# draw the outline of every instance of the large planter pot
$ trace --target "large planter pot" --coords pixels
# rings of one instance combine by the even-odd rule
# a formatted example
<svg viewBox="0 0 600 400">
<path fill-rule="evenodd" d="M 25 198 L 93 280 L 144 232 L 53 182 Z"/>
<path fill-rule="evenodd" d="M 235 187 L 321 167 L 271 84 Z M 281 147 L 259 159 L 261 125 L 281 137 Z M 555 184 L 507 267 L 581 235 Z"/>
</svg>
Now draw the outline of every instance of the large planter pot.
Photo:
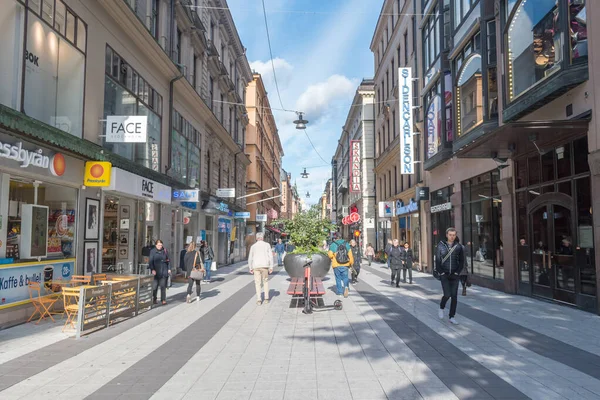
<svg viewBox="0 0 600 400">
<path fill-rule="evenodd" d="M 284 259 L 284 268 L 291 278 L 300 278 L 304 277 L 304 266 L 307 262 L 308 257 L 304 254 L 287 254 Z M 327 275 L 331 267 L 331 260 L 326 255 L 317 253 L 312 255 L 311 276 L 322 278 Z"/>
</svg>

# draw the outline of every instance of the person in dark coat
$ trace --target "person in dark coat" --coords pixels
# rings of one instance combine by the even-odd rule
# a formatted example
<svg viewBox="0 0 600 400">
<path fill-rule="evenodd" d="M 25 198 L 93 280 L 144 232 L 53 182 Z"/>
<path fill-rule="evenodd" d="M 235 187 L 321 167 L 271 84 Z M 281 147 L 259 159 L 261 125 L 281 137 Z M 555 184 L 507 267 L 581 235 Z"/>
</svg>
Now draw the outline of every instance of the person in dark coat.
<svg viewBox="0 0 600 400">
<path fill-rule="evenodd" d="M 193 242 L 189 244 L 184 257 L 184 264 L 186 275 L 188 278 L 187 301 L 189 304 L 191 301 L 191 297 L 193 285 L 195 282 L 196 286 L 196 300 L 199 301 L 201 292 L 201 279 L 193 279 L 191 276 L 192 270 L 195 268 L 201 272 L 205 273 L 204 262 L 204 258 L 202 254 L 196 249 L 196 245 Z"/>
<path fill-rule="evenodd" d="M 406 283 L 406 275 L 408 270 L 409 281 L 409 284 L 412 284 L 412 274 L 413 254 L 412 249 L 410 249 L 409 243 L 405 242 L 404 246 L 403 257 L 403 283 Z"/>
<path fill-rule="evenodd" d="M 154 276 L 153 289 L 153 300 L 154 304 L 157 304 L 157 296 L 158 288 L 160 285 L 161 293 L 161 301 L 163 305 L 167 305 L 166 298 L 166 289 L 168 277 L 171 275 L 168 252 L 164 247 L 163 242 L 159 239 L 156 243 L 154 248 L 151 250 L 149 258 L 149 266 L 151 271 Z"/>
<path fill-rule="evenodd" d="M 392 247 L 393 243 L 394 242 L 390 239 L 388 239 L 387 242 L 386 246 L 384 250 L 385 254 L 388 255 L 387 260 L 387 267 L 389 270 L 390 266 L 390 263 L 389 252 Z"/>
<path fill-rule="evenodd" d="M 201 243 L 200 251 L 204 260 L 205 271 L 204 282 L 209 284 L 211 280 L 211 272 L 212 262 L 214 259 L 214 252 L 212 248 L 205 239 Z"/>
<path fill-rule="evenodd" d="M 456 240 L 457 234 L 456 229 L 451 227 L 446 230 L 447 240 L 442 241 L 437 245 L 435 261 L 435 267 L 440 277 L 443 291 L 443 295 L 438 313 L 440 319 L 444 319 L 444 310 L 448 299 L 451 299 L 451 303 L 449 315 L 449 322 L 453 324 L 458 324 L 455 317 L 457 306 L 457 297 L 459 282 L 459 276 L 465 264 L 464 249 L 462 245 Z"/>
<path fill-rule="evenodd" d="M 358 283 L 357 278 L 360 272 L 361 266 L 361 262 L 360 264 L 361 259 L 360 250 L 355 240 L 351 240 L 350 243 L 351 249 L 353 256 L 354 262 L 350 269 L 351 271 L 352 284 Z"/>
<path fill-rule="evenodd" d="M 399 242 L 398 239 L 394 239 L 392 244 L 387 252 L 391 270 L 391 285 L 393 286 L 395 281 L 396 287 L 399 287 L 400 275 L 400 269 L 402 268 L 403 254 L 403 248 L 399 246 Z"/>
</svg>

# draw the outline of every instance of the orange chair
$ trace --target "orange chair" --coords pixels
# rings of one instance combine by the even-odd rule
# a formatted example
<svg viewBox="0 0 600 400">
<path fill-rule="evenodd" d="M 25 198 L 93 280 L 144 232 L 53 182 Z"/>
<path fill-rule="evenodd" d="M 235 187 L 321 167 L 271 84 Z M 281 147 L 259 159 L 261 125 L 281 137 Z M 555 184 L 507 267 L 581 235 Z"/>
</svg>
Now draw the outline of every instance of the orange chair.
<svg viewBox="0 0 600 400">
<path fill-rule="evenodd" d="M 64 309 L 67 319 L 63 327 L 62 331 L 64 332 L 68 325 L 73 329 L 75 329 L 75 325 L 79 309 L 80 288 L 63 288 L 63 297 Z"/>
<path fill-rule="evenodd" d="M 93 274 L 93 281 L 94 285 L 100 285 L 102 281 L 107 281 L 108 279 L 107 274 L 103 273 Z"/>
<path fill-rule="evenodd" d="M 75 275 L 74 274 L 71 278 L 71 282 L 73 286 L 82 285 L 90 285 L 92 276 Z"/>
<path fill-rule="evenodd" d="M 51 310 L 54 304 L 58 301 L 59 297 L 55 295 L 45 296 L 42 292 L 42 287 L 39 282 L 30 282 L 28 286 L 31 303 L 34 305 L 35 309 L 30 317 L 27 322 L 29 322 L 39 313 L 39 318 L 36 323 L 37 325 L 43 319 L 49 317 L 54 323 L 55 321 L 52 315 Z"/>
</svg>

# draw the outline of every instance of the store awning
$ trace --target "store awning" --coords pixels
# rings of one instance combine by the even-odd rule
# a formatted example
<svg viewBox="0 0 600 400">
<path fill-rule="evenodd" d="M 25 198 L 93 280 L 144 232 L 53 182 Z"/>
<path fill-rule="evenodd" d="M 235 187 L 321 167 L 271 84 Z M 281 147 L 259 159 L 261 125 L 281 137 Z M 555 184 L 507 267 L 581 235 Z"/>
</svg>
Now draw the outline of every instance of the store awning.
<svg viewBox="0 0 600 400">
<path fill-rule="evenodd" d="M 498 158 L 512 158 L 521 155 L 554 148 L 568 141 L 583 135 L 587 132 L 591 114 L 591 113 L 579 119 L 567 120 L 532 121 L 519 121 L 506 124 L 499 127 L 494 131 L 474 140 L 457 151 L 455 155 L 461 158 L 490 158 L 492 153 L 497 153 Z"/>
<path fill-rule="evenodd" d="M 281 231 L 276 228 L 272 226 L 266 226 L 266 230 L 267 229 L 272 232 L 278 234 L 283 235 Z"/>
</svg>

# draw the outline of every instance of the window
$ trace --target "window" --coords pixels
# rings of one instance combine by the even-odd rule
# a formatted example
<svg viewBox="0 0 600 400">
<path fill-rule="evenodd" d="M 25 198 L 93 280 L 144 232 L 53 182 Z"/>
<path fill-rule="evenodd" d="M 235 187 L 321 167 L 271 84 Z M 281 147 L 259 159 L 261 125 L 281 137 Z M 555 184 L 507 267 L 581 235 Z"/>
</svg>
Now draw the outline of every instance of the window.
<svg viewBox="0 0 600 400">
<path fill-rule="evenodd" d="M 213 108 L 214 101 L 213 103 L 214 95 L 214 80 L 211 75 L 211 77 L 209 77 L 209 106 L 213 112 L 214 114 L 214 106 Z"/>
<path fill-rule="evenodd" d="M 392 192 L 391 177 L 391 170 L 389 170 L 388 173 L 388 192 L 391 197 Z"/>
<path fill-rule="evenodd" d="M 560 69 L 562 42 L 562 35 L 560 23 L 558 3 L 554 0 L 540 0 L 535 2 L 531 1 L 521 1 L 507 23 L 507 68 L 508 100 L 512 101 L 539 82 L 545 79 Z"/>
<path fill-rule="evenodd" d="M 182 33 L 178 28 L 176 34 L 175 53 L 175 57 L 174 57 L 177 62 L 177 63 L 181 64 L 182 57 L 181 50 Z"/>
<path fill-rule="evenodd" d="M 422 33 L 423 31 L 423 49 L 424 69 L 428 71 L 438 58 L 439 54 L 439 40 L 440 40 L 438 32 L 439 18 L 439 5 L 436 5 L 431 14 L 423 26 Z"/>
<path fill-rule="evenodd" d="M 384 172 L 383 179 L 383 198 L 386 199 L 388 198 L 386 190 L 387 188 L 386 175 Z"/>
<path fill-rule="evenodd" d="M 233 125 L 232 127 L 233 121 L 233 110 L 231 106 L 229 106 L 229 122 L 228 120 L 229 127 L 229 131 L 228 129 L 229 134 L 233 136 Z"/>
<path fill-rule="evenodd" d="M 200 134 L 192 125 L 175 110 L 173 116 L 173 124 L 171 132 L 171 138 L 172 142 L 171 151 L 171 168 L 169 171 L 169 175 L 183 183 L 195 188 L 199 185 L 200 173 Z"/>
<path fill-rule="evenodd" d="M 398 194 L 398 179 L 397 170 L 397 166 L 394 166 L 394 194 Z"/>
<path fill-rule="evenodd" d="M 457 133 L 459 136 L 468 132 L 478 126 L 483 122 L 483 93 L 481 67 L 481 56 L 475 52 L 466 60 L 457 74 L 457 85 L 456 90 L 457 106 L 456 110 L 457 114 Z"/>
<path fill-rule="evenodd" d="M 455 14 L 454 25 L 455 29 L 462 24 L 462 22 L 467 16 L 470 12 L 473 7 L 478 3 L 478 0 L 454 0 L 454 16 Z"/>
<path fill-rule="evenodd" d="M 392 117 L 393 135 L 393 139 L 395 139 L 397 134 L 396 131 L 396 114 L 394 109 L 392 112 Z"/>
<path fill-rule="evenodd" d="M 210 192 L 211 185 L 212 187 L 211 182 L 212 178 L 213 178 L 211 174 L 212 168 L 211 160 L 211 156 L 210 152 L 207 152 L 207 188 Z"/>
<path fill-rule="evenodd" d="M 221 188 L 222 186 L 222 167 L 221 160 L 219 160 L 218 165 L 218 188 Z"/>
<path fill-rule="evenodd" d="M 491 65 L 495 65 L 497 60 L 496 34 L 496 24 L 495 20 L 487 21 L 487 63 Z"/>
<path fill-rule="evenodd" d="M 198 57 L 199 56 L 194 56 L 193 61 L 193 66 L 192 64 L 193 72 L 193 85 L 195 90 L 197 91 L 199 86 L 199 81 L 197 69 L 198 65 L 197 65 L 199 60 Z"/>
<path fill-rule="evenodd" d="M 162 97 L 121 57 L 107 45 L 106 50 L 106 67 L 104 101 L 104 118 L 109 115 L 142 115 L 148 117 L 148 139 L 146 143 L 112 143 L 104 142 L 103 146 L 113 152 L 155 171 L 159 171 L 160 166 Z"/>
<path fill-rule="evenodd" d="M 211 19 L 210 24 L 210 35 L 209 39 L 213 42 L 214 45 L 215 37 L 215 24 Z"/>
<path fill-rule="evenodd" d="M 495 279 L 504 279 L 504 258 L 502 240 L 502 203 L 495 188 L 500 178 L 499 171 L 495 170 L 460 183 L 462 187 L 463 226 L 463 242 L 465 246 L 467 263 L 473 274 Z"/>
<path fill-rule="evenodd" d="M 27 17 L 27 25 L 24 31 L 27 39 L 23 40 L 24 10 L 18 4 L 14 7 L 2 6 L 0 12 L 3 22 L 0 28 L 3 38 L 0 48 L 3 54 L 25 54 L 23 97 L 23 112 L 29 116 L 56 127 L 77 137 L 82 137 L 83 121 L 84 80 L 86 59 L 86 25 L 74 14 L 64 7 L 64 3 L 59 3 L 54 16 L 55 22 L 44 20 L 29 11 Z M 20 97 L 17 80 L 21 80 L 23 69 L 18 57 L 3 57 L 0 63 L 0 95 L 1 102 L 20 110 L 20 105 L 16 102 Z M 47 14 L 54 10 L 54 2 L 44 1 L 41 11 Z M 24 40 L 27 45 L 23 48 Z M 41 38 L 45 40 L 35 40 Z"/>
<path fill-rule="evenodd" d="M 382 142 L 381 137 L 381 131 L 378 131 L 377 138 L 377 143 L 378 155 L 380 155 L 382 151 L 381 150 L 381 146 Z"/>
<path fill-rule="evenodd" d="M 441 94 L 441 83 L 437 82 L 429 92 L 427 92 L 424 98 L 424 102 L 426 107 L 426 119 L 425 123 L 427 135 L 426 139 L 427 153 L 426 155 L 429 159 L 439 152 L 443 144 L 442 136 L 443 132 L 442 125 L 442 112 L 441 108 L 442 102 L 440 92 Z"/>
<path fill-rule="evenodd" d="M 150 19 L 151 17 L 150 28 L 150 32 L 155 39 L 158 39 L 159 35 L 159 0 L 151 0 L 151 12 Z"/>
<path fill-rule="evenodd" d="M 223 126 L 224 124 L 224 97 L 222 93 L 220 95 L 220 121 Z"/>
</svg>

